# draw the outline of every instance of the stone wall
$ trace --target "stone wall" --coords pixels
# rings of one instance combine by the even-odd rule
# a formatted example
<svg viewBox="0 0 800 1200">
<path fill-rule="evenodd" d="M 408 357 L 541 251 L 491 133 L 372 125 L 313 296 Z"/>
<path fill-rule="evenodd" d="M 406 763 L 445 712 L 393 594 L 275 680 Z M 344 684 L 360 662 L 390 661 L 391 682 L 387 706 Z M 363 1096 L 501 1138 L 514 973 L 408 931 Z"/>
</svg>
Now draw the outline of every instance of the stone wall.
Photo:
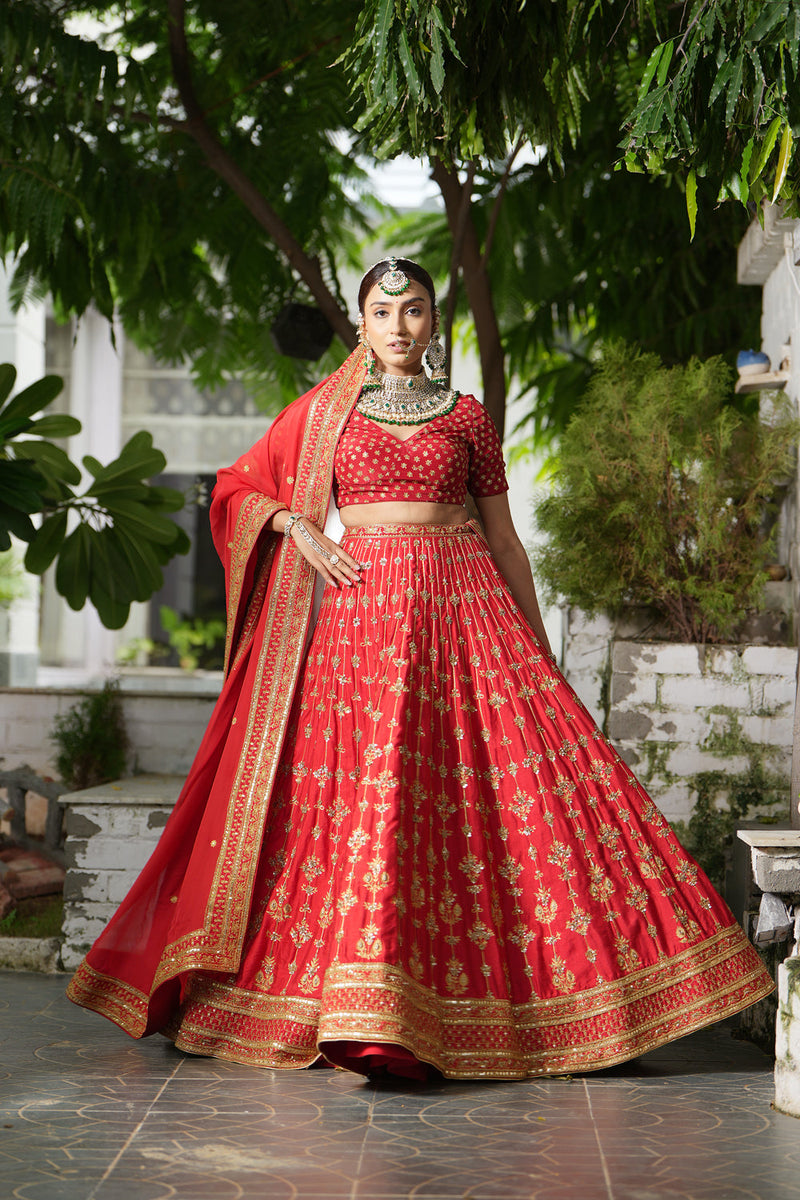
<svg viewBox="0 0 800 1200">
<path fill-rule="evenodd" d="M 155 846 L 177 798 L 183 780 L 182 776 L 148 774 L 62 796 L 66 814 L 66 876 L 65 880 L 62 961 L 65 970 L 74 970 L 124 898 Z"/>
<path fill-rule="evenodd" d="M 220 686 L 215 680 L 213 691 L 194 693 L 169 689 L 133 691 L 122 690 L 121 695 L 126 725 L 131 743 L 131 765 L 134 770 L 179 773 L 188 771 L 211 714 Z M 54 773 L 55 748 L 50 737 L 56 715 L 62 715 L 82 699 L 88 689 L 64 688 L 0 688 L 0 752 L 7 770 L 25 762 L 42 773 Z"/>
<path fill-rule="evenodd" d="M 596 719 L 670 821 L 689 819 L 701 789 L 717 807 L 726 805 L 737 790 L 762 794 L 762 812 L 788 815 L 797 650 L 793 647 L 761 645 L 703 646 L 631 640 L 630 631 L 642 629 L 644 616 L 634 613 L 623 622 L 613 623 L 606 617 L 589 618 L 571 609 L 566 619 L 565 674 Z"/>
<path fill-rule="evenodd" d="M 718 646 L 617 642 L 613 646 L 608 732 L 626 762 L 633 768 L 669 820 L 688 820 L 701 790 L 719 807 L 729 804 L 735 794 L 761 794 L 761 803 L 742 815 L 749 819 L 759 812 L 788 817 L 797 652 L 794 648 L 770 646 Z"/>
<path fill-rule="evenodd" d="M 122 701 L 126 725 L 131 742 L 130 771 L 185 774 L 191 765 L 215 703 L 219 681 L 210 681 L 215 691 L 209 694 L 168 691 L 122 691 Z M 0 759 L 5 770 L 27 764 L 43 775 L 55 778 L 55 748 L 50 738 L 54 720 L 80 701 L 85 691 L 76 689 L 0 688 Z M 47 804 L 29 793 L 27 820 L 29 834 L 41 835 Z M 0 821 L 0 831 L 8 831 L 9 825 Z"/>
</svg>

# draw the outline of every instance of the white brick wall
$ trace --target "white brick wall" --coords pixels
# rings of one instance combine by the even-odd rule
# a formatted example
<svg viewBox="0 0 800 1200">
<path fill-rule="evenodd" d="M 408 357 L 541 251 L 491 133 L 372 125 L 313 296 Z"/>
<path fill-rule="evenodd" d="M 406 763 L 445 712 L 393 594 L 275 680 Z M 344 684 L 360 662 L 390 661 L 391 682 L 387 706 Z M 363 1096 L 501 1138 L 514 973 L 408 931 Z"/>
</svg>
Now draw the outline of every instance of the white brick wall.
<svg viewBox="0 0 800 1200">
<path fill-rule="evenodd" d="M 143 772 L 186 773 L 190 767 L 215 703 L 215 695 L 161 691 L 131 692 L 123 690 L 121 694 L 125 719 L 132 747 L 132 766 Z M 81 700 L 85 692 L 77 689 L 0 688 L 0 750 L 6 770 L 25 763 L 46 774 L 55 775 L 55 748 L 50 738 L 55 717 L 62 714 Z"/>
<path fill-rule="evenodd" d="M 731 788 L 759 763 L 770 779 L 776 796 L 784 786 L 788 809 L 797 649 L 777 646 L 709 647 L 617 641 L 613 644 L 609 732 L 618 749 L 670 820 L 688 820 L 697 796 L 698 776 L 715 773 L 729 780 Z M 725 786 L 716 787 L 715 803 L 725 803 L 728 793 Z"/>
<path fill-rule="evenodd" d="M 139 776 L 74 793 L 61 799 L 67 811 L 65 849 L 67 864 L 62 960 L 65 969 L 72 970 L 77 966 L 129 890 L 157 842 L 182 786 L 183 775 L 152 774 Z"/>
</svg>

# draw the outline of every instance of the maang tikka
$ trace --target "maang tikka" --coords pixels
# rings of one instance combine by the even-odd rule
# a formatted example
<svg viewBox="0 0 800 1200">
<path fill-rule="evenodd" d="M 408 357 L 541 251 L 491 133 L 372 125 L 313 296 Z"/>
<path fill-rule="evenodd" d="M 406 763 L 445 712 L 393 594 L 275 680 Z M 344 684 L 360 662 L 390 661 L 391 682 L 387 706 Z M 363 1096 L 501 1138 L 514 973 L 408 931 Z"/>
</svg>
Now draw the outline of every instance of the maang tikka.
<svg viewBox="0 0 800 1200">
<path fill-rule="evenodd" d="M 409 280 L 407 276 L 398 266 L 396 256 L 390 256 L 388 270 L 382 275 L 379 281 L 379 286 L 384 293 L 391 296 L 400 295 L 409 288 Z"/>
</svg>

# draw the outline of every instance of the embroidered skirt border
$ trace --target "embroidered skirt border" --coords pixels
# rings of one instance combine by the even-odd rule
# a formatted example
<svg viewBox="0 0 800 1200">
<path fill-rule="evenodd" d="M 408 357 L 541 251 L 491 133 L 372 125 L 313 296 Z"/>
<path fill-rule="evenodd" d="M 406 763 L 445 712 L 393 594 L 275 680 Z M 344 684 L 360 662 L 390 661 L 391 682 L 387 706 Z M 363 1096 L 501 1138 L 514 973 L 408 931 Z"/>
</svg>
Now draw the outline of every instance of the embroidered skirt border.
<svg viewBox="0 0 800 1200">
<path fill-rule="evenodd" d="M 517 1078 L 598 1070 L 622 1062 L 740 1011 L 770 992 L 759 957 L 738 927 L 723 930 L 676 957 L 586 993 L 516 1004 L 493 999 L 445 999 L 422 987 L 401 970 L 386 964 L 337 964 L 327 970 L 321 1002 L 295 996 L 261 995 L 208 979 L 193 988 L 192 1003 L 174 1036 L 176 1047 L 187 1052 L 280 1069 L 306 1067 L 323 1053 L 326 1042 L 351 1040 L 400 1044 L 450 1078 Z"/>
</svg>

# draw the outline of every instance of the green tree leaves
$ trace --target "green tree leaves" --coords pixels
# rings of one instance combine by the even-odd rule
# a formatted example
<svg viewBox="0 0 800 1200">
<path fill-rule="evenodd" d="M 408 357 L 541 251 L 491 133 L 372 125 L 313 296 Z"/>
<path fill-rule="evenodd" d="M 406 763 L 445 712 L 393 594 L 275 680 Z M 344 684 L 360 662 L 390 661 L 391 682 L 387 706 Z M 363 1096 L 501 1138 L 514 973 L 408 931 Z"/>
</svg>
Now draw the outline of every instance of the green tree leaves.
<svg viewBox="0 0 800 1200">
<path fill-rule="evenodd" d="M 121 7 L 111 0 L 92 5 L 93 14 L 116 32 L 93 39 L 69 32 L 69 19 L 88 10 L 80 0 L 49 8 L 34 0 L 4 4 L 0 44 L 0 251 L 14 261 L 13 301 L 49 291 L 59 313 L 81 314 L 90 302 L 108 317 L 115 311 L 129 337 L 168 363 L 191 361 L 200 387 L 217 385 L 235 371 L 274 409 L 310 384 L 311 367 L 276 354 L 268 333 L 288 297 L 310 298 L 290 263 L 229 184 L 211 169 L 176 92 L 164 12 L 138 0 Z M 321 4 L 314 0 L 274 0 L 268 20 L 258 0 L 239 0 L 227 5 L 188 4 L 187 31 L 195 92 L 210 134 L 257 194 L 285 224 L 340 306 L 343 325 L 351 328 L 337 278 L 340 248 L 345 261 L 365 224 L 364 205 L 356 196 L 363 172 L 333 135 L 347 125 L 347 79 L 332 63 L 352 34 L 358 0 Z"/>
<path fill-rule="evenodd" d="M 92 480 L 80 495 L 72 489 L 81 483 L 81 472 L 64 451 L 41 437 L 66 437 L 80 431 L 80 423 L 73 417 L 57 414 L 35 417 L 58 396 L 63 382 L 56 375 L 43 378 L 9 399 L 17 375 L 12 365 L 0 365 L 0 550 L 9 548 L 11 534 L 28 543 L 24 567 L 39 575 L 55 562 L 55 587 L 77 611 L 90 599 L 107 628 L 119 628 L 126 622 L 132 600 L 146 600 L 163 584 L 162 567 L 176 554 L 189 550 L 188 536 L 165 515 L 183 506 L 183 494 L 173 489 L 150 485 L 146 479 L 163 471 L 167 462 L 146 431 L 133 435 L 116 459 L 105 466 L 89 455 L 83 460 Z M 30 518 L 37 513 L 44 516 L 38 529 Z M 35 439 L 20 439 L 23 434 L 35 434 Z"/>
<path fill-rule="evenodd" d="M 59 312 L 81 313 L 91 301 L 107 314 L 115 308 L 127 334 L 166 363 L 190 360 L 200 386 L 213 386 L 234 370 L 272 411 L 330 365 L 342 348 L 313 370 L 275 353 L 268 329 L 306 269 L 252 216 L 259 200 L 268 204 L 323 279 L 340 317 L 349 325 L 337 272 L 360 266 L 359 236 L 366 230 L 371 207 L 356 153 L 387 159 L 404 151 L 445 167 L 451 178 L 476 180 L 463 208 L 457 199 L 432 251 L 442 277 L 460 278 L 475 310 L 491 316 L 477 336 L 485 363 L 505 362 L 537 403 L 537 427 L 560 424 L 566 407 L 549 386 L 565 362 L 572 399 L 589 366 L 574 355 L 636 315 L 608 244 L 618 238 L 607 219 L 605 178 L 618 161 L 637 176 L 620 171 L 613 222 L 629 237 L 623 257 L 656 332 L 647 344 L 670 357 L 682 346 L 713 354 L 722 305 L 702 242 L 717 198 L 792 200 L 798 179 L 800 0 L 690 0 L 689 5 L 615 4 L 584 0 L 271 0 L 267 22 L 261 0 L 186 3 L 186 63 L 198 110 L 191 118 L 179 93 L 163 12 L 141 1 L 100 0 L 90 11 L 115 23 L 115 36 L 97 44 L 68 32 L 69 16 L 88 11 L 83 0 L 46 8 L 37 0 L 5 5 L 0 58 L 0 248 L 15 254 L 14 299 L 50 290 Z M 642 180 L 664 179 L 668 223 L 651 202 L 641 218 Z M 527 142 L 541 158 L 541 171 L 508 170 L 511 148 Z M 529 201 L 518 205 L 516 234 L 498 226 L 494 216 L 530 184 Z M 204 122 L 214 151 L 224 151 L 227 176 L 216 171 L 192 130 Z M 488 372 L 485 387 L 494 412 L 503 409 L 502 371 Z M 249 208 L 229 180 L 237 171 L 249 181 Z M 680 246 L 670 266 L 665 232 Z M 694 254 L 683 252 L 688 217 Z M 728 295 L 735 318 L 746 302 Z M 528 336 L 525 326 L 533 320 L 544 336 Z M 569 192 L 575 218 L 560 211 Z M 651 297 L 646 270 L 657 274 Z M 294 297 L 308 300 L 307 281 Z M 558 251 L 556 228 L 568 239 Z"/>
<path fill-rule="evenodd" d="M 570 62 L 570 48 L 578 36 L 578 24 L 570 19 L 569 4 L 504 3 L 499 0 L 479 4 L 461 0 L 368 0 L 362 5 L 354 35 L 342 61 L 351 76 L 351 95 L 365 98 L 355 129 L 362 134 L 362 145 L 379 158 L 389 158 L 403 152 L 417 156 L 434 155 L 449 163 L 483 157 L 502 162 L 519 129 L 525 126 L 530 136 L 559 145 L 566 124 L 574 137 L 580 126 L 579 82 Z"/>
<path fill-rule="evenodd" d="M 742 202 L 783 201 L 786 216 L 800 213 L 800 167 L 794 157 L 794 132 L 800 124 L 800 80 L 797 73 L 800 48 L 800 0 L 697 0 L 690 6 L 675 6 L 678 26 L 653 50 L 635 102 L 626 119 L 624 148 L 629 165 L 651 170 L 655 160 L 659 168 L 711 178 L 715 195 Z M 666 73 L 660 69 L 673 44 L 678 46 Z"/>
</svg>

